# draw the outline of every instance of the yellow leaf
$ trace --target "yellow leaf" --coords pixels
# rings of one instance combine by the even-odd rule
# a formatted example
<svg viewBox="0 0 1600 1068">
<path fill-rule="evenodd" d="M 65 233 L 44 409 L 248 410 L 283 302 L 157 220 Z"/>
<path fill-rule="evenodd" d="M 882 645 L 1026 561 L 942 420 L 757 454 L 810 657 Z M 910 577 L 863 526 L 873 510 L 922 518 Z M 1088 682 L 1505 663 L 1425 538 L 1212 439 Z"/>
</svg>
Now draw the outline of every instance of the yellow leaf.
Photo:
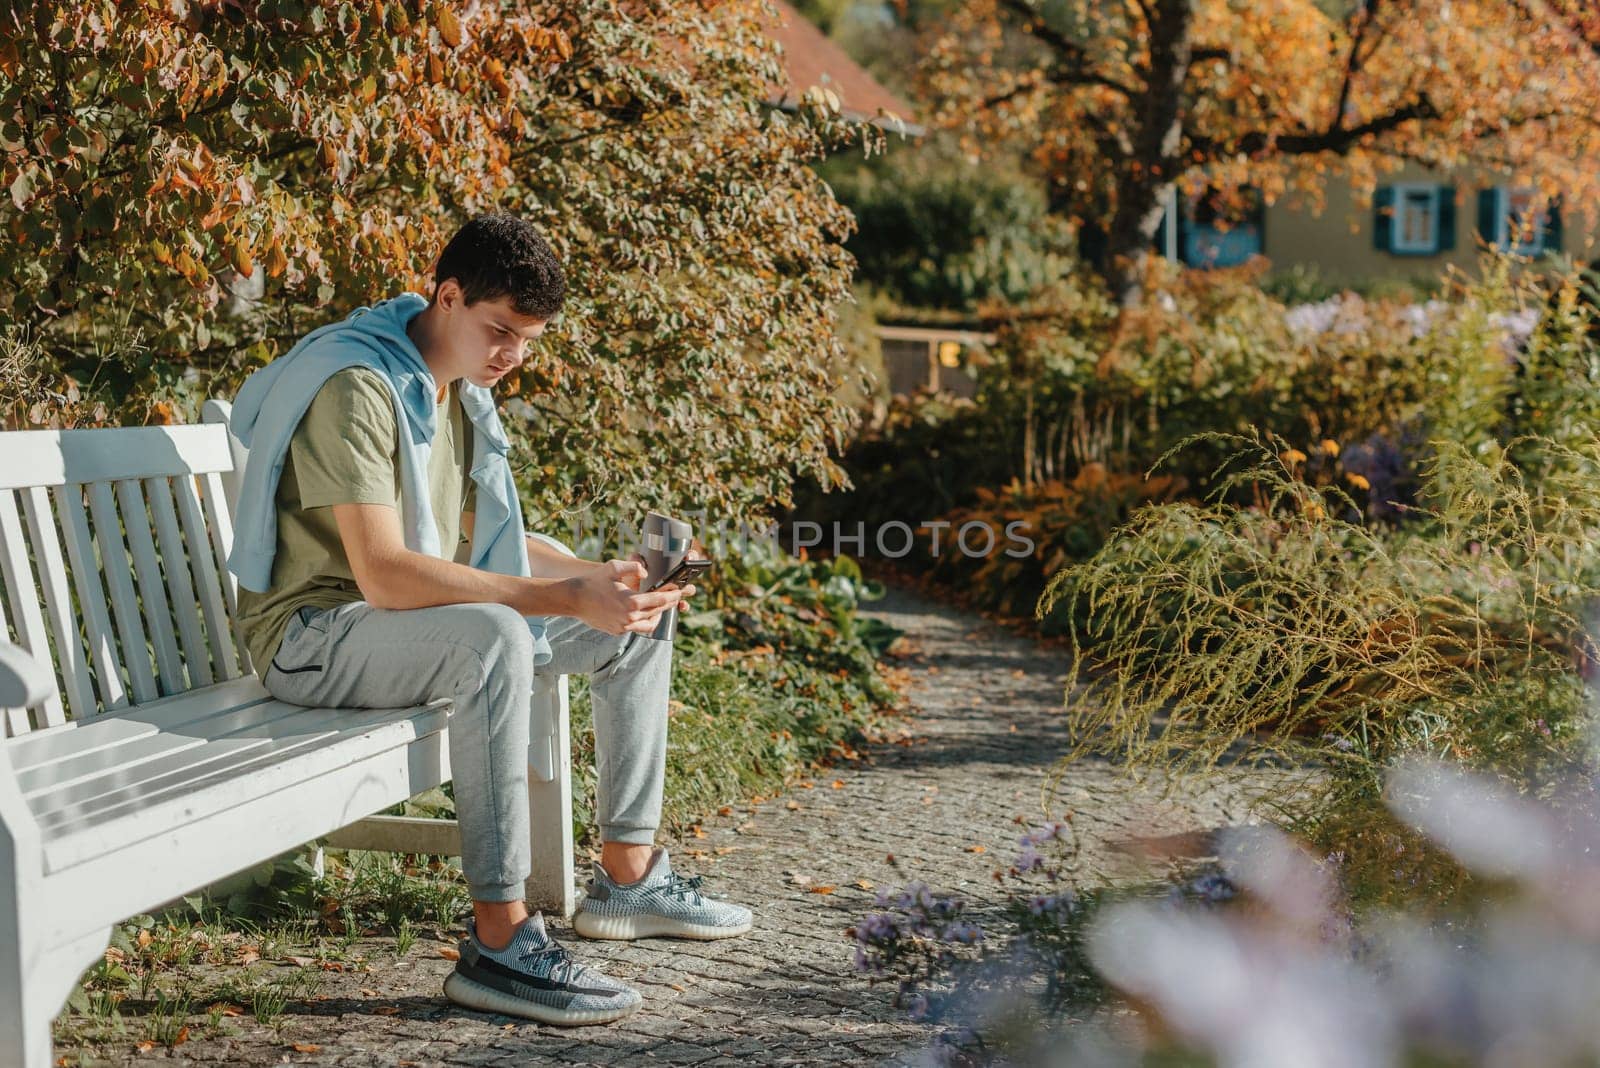
<svg viewBox="0 0 1600 1068">
<path fill-rule="evenodd" d="M 315 1053 L 320 1051 L 320 1045 L 309 1043 L 295 1043 L 292 1047 L 294 1051 L 304 1053 Z"/>
<path fill-rule="evenodd" d="M 287 257 L 280 242 L 275 237 L 267 251 L 266 262 L 265 266 L 269 277 L 276 277 L 282 274 L 286 270 L 288 263 Z"/>
<path fill-rule="evenodd" d="M 460 46 L 462 39 L 462 33 L 459 21 L 454 11 L 447 6 L 440 8 L 436 21 L 436 25 L 441 38 L 448 47 L 455 48 Z"/>
<path fill-rule="evenodd" d="M 232 244 L 230 251 L 230 260 L 235 270 L 244 277 L 252 277 L 255 267 L 249 240 L 243 237 L 238 237 Z"/>
<path fill-rule="evenodd" d="M 831 885 L 818 885 L 807 888 L 809 893 L 824 895 L 830 895 L 834 892 L 835 887 Z"/>
<path fill-rule="evenodd" d="M 460 956 L 459 951 L 453 947 L 442 947 L 438 952 L 440 957 L 449 960 L 459 960 Z"/>
</svg>

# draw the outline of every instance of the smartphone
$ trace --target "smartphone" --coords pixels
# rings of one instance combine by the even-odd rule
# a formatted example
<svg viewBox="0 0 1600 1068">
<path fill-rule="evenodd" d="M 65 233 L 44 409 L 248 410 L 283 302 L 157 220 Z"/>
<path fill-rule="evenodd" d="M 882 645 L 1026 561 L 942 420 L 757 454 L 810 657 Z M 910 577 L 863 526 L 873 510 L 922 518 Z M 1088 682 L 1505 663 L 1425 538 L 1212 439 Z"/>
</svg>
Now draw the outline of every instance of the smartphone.
<svg viewBox="0 0 1600 1068">
<path fill-rule="evenodd" d="M 708 558 L 685 558 L 678 565 L 649 588 L 652 591 L 668 584 L 684 585 L 697 579 L 711 568 L 713 561 Z"/>
</svg>

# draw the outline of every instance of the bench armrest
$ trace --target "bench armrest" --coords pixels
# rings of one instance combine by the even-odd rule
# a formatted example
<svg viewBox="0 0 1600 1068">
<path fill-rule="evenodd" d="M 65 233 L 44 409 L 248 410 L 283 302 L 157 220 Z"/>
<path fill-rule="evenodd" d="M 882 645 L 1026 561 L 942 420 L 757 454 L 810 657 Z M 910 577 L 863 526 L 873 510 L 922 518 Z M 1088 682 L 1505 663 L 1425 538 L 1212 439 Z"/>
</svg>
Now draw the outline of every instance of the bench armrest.
<svg viewBox="0 0 1600 1068">
<path fill-rule="evenodd" d="M 55 688 L 55 681 L 49 669 L 21 647 L 0 640 L 0 707 L 23 707 L 35 705 L 44 700 Z"/>
</svg>

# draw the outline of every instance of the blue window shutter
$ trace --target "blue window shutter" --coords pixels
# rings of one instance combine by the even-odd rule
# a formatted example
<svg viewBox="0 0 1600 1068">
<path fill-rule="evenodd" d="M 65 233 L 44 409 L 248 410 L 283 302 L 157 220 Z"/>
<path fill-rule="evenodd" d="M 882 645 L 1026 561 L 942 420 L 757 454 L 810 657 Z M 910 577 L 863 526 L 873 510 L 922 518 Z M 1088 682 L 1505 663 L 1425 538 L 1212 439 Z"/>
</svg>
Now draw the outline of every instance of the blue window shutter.
<svg viewBox="0 0 1600 1068">
<path fill-rule="evenodd" d="M 1456 246 L 1457 211 L 1455 187 L 1451 185 L 1440 185 L 1438 192 L 1438 222 L 1436 233 L 1435 252 L 1452 251 Z"/>
<path fill-rule="evenodd" d="M 1161 256 L 1165 256 L 1167 248 L 1167 240 L 1168 230 L 1171 223 L 1171 213 L 1164 211 L 1158 228 L 1153 238 L 1154 251 Z"/>
<path fill-rule="evenodd" d="M 1543 240 L 1545 252 L 1562 252 L 1563 235 L 1563 225 L 1560 200 L 1552 199 L 1546 211 L 1543 230 Z"/>
<path fill-rule="evenodd" d="M 1384 185 L 1377 188 L 1374 195 L 1374 245 L 1379 251 L 1392 252 L 1393 216 L 1395 204 L 1395 191 L 1393 186 Z"/>
<path fill-rule="evenodd" d="M 1500 197 L 1497 188 L 1479 189 L 1477 196 L 1477 229 L 1483 241 L 1491 247 L 1498 247 L 1497 236 Z"/>
</svg>

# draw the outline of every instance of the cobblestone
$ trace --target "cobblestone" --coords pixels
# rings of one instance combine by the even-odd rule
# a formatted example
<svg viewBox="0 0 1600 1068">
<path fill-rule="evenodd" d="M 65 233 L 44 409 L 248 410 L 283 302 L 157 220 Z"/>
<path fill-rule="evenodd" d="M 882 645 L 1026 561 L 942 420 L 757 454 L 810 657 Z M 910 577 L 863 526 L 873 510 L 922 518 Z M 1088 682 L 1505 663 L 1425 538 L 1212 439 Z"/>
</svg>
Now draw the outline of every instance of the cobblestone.
<svg viewBox="0 0 1600 1068">
<path fill-rule="evenodd" d="M 1244 818 L 1248 783 L 1222 777 L 1198 791 L 1167 793 L 1158 785 L 1133 785 L 1110 764 L 1079 763 L 1054 784 L 1051 767 L 1068 743 L 1063 703 L 1065 655 L 904 591 L 894 591 L 871 612 L 908 632 L 914 718 L 908 743 L 877 747 L 860 764 L 831 770 L 785 795 L 703 822 L 703 836 L 668 842 L 677 869 L 706 875 L 711 890 L 757 908 L 757 928 L 746 938 L 714 943 L 585 943 L 556 923 L 552 929 L 582 957 L 639 986 L 647 999 L 639 1014 L 614 1026 L 568 1031 L 458 1010 L 439 991 L 451 965 L 431 942 L 420 941 L 404 962 L 392 963 L 392 942 L 364 946 L 373 974 L 331 974 L 317 999 L 291 1003 L 275 1029 L 241 1016 L 231 1038 L 196 1038 L 172 1050 L 127 1055 L 126 1061 L 253 1066 L 286 1062 L 352 1066 L 573 1064 L 765 1065 L 873 1062 L 910 1056 L 926 1042 L 926 1032 L 889 1005 L 890 991 L 855 976 L 849 927 L 873 906 L 876 892 L 916 880 L 965 895 L 980 914 L 1001 904 L 993 873 L 1009 864 L 1021 831 L 1040 820 L 1047 787 L 1057 809 L 1071 808 L 1082 843 L 1086 881 L 1121 878 L 1129 866 L 1117 842 L 1212 829 Z"/>
</svg>

